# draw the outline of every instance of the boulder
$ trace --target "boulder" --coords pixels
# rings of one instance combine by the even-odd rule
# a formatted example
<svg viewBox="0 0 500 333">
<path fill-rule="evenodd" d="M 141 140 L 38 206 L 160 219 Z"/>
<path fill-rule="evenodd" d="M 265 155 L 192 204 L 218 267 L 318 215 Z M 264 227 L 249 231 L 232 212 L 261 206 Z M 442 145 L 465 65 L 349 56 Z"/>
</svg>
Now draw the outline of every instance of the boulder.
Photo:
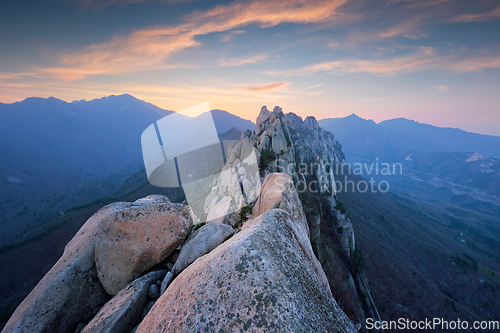
<svg viewBox="0 0 500 333">
<path fill-rule="evenodd" d="M 274 173 L 267 175 L 262 184 L 262 188 L 252 211 L 252 215 L 256 217 L 274 208 L 280 208 L 285 210 L 291 214 L 298 217 L 302 224 L 302 226 L 307 232 L 307 236 L 309 237 L 308 225 L 304 214 L 300 200 L 290 175 L 283 173 Z"/>
<path fill-rule="evenodd" d="M 233 228 L 225 224 L 215 222 L 213 223 L 209 223 L 205 225 L 191 234 L 182 247 L 178 258 L 171 272 L 175 275 L 183 270 L 198 258 L 210 252 L 225 241 L 234 234 Z"/>
<path fill-rule="evenodd" d="M 239 332 L 243 331 L 262 332 L 355 332 L 355 328 L 350 320 L 338 306 L 332 295 L 325 275 L 313 251 L 302 224 L 298 218 L 281 209 L 273 209 L 245 223 L 241 231 L 206 255 L 201 257 L 178 275 L 141 323 L 137 329 L 136 333 L 177 332 Z"/>
<path fill-rule="evenodd" d="M 163 294 L 172 280 L 174 276 L 172 272 L 169 271 L 165 276 L 161 284 L 160 289 L 160 294 Z"/>
<path fill-rule="evenodd" d="M 97 240 L 95 248 L 95 257 L 98 276 L 106 291 L 111 295 L 115 295 L 130 282 L 140 276 L 148 269 L 164 260 L 182 243 L 189 234 L 195 220 L 189 206 L 171 203 L 158 203 L 156 204 L 132 206 L 124 209 L 112 216 L 102 220 L 102 231 Z"/>
<path fill-rule="evenodd" d="M 82 333 L 103 333 L 126 332 L 139 323 L 143 310 L 147 303 L 148 290 L 151 285 L 155 285 L 156 280 L 161 279 L 166 273 L 166 271 L 153 271 L 133 281 L 124 288 L 108 302 L 104 305 L 94 318 L 83 329 Z"/>
<path fill-rule="evenodd" d="M 150 285 L 148 292 L 148 295 L 150 299 L 155 300 L 159 298 L 160 294 L 160 286 L 159 286 L 155 283 Z"/>
<path fill-rule="evenodd" d="M 132 206 L 155 205 L 158 204 L 166 203 L 170 203 L 170 201 L 167 196 L 161 195 L 150 195 L 146 197 L 139 199 L 132 203 Z"/>
<path fill-rule="evenodd" d="M 89 219 L 66 246 L 63 255 L 32 291 L 17 308 L 7 323 L 2 332 L 74 332 L 79 323 L 86 322 L 93 317 L 93 310 L 97 307 L 103 305 L 110 297 L 103 288 L 97 276 L 94 257 L 96 240 L 102 231 L 101 224 L 103 220 L 111 219 L 119 212 L 130 207 L 131 203 L 113 203 L 102 208 Z"/>
<path fill-rule="evenodd" d="M 242 182 L 242 187 L 243 185 L 244 192 L 246 196 L 249 196 L 250 192 L 251 191 L 253 186 L 251 182 L 247 179 L 244 179 Z"/>
</svg>

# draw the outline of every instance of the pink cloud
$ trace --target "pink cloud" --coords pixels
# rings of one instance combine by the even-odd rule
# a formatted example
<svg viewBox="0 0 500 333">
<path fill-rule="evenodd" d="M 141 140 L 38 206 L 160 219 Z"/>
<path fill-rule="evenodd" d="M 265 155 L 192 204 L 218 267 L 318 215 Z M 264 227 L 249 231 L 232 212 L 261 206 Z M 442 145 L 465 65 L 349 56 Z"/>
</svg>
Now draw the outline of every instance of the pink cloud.
<svg viewBox="0 0 500 333">
<path fill-rule="evenodd" d="M 472 22 L 482 22 L 495 20 L 500 18 L 500 7 L 494 9 L 489 12 L 476 14 L 463 14 L 455 16 L 448 21 L 450 22 L 457 22 L 461 23 Z"/>
<path fill-rule="evenodd" d="M 259 93 L 264 92 L 275 90 L 288 85 L 292 83 L 289 82 L 279 82 L 270 84 L 255 86 L 251 86 L 244 88 L 246 90 Z"/>
<path fill-rule="evenodd" d="M 228 31 L 254 23 L 258 24 L 262 27 L 271 27 L 286 22 L 299 23 L 320 22 L 332 19 L 337 15 L 336 10 L 348 0 L 319 0 L 313 1 L 295 0 L 283 3 L 266 1 L 236 2 L 229 5 L 219 5 L 206 12 L 195 12 L 187 16 L 186 23 L 176 26 L 164 26 L 138 30 L 127 36 L 120 36 L 101 44 L 92 45 L 78 52 L 63 56 L 60 67 L 41 69 L 40 71 L 52 74 L 64 80 L 80 79 L 91 75 L 114 74 L 128 73 L 142 70 L 177 67 L 168 62 L 172 55 L 188 48 L 200 45 L 194 38 L 199 35 L 205 35 L 210 33 Z"/>
</svg>

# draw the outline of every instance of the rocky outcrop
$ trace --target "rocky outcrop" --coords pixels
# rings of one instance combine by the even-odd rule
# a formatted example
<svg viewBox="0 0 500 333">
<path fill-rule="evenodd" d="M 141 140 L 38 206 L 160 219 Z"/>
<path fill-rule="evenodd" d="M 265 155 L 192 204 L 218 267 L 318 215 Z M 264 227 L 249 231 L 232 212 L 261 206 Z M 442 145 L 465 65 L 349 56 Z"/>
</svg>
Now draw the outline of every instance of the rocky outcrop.
<svg viewBox="0 0 500 333">
<path fill-rule="evenodd" d="M 69 332 L 74 330 L 78 324 L 91 318 L 95 308 L 104 304 L 110 298 L 97 277 L 94 258 L 95 242 L 101 231 L 100 225 L 102 220 L 110 217 L 131 205 L 126 203 L 113 203 L 101 209 L 91 217 L 66 246 L 63 255 L 19 306 L 9 320 L 2 332 Z"/>
<path fill-rule="evenodd" d="M 172 270 L 173 275 L 177 274 L 183 270 L 198 258 L 210 252 L 234 234 L 233 228 L 228 225 L 214 222 L 215 223 L 209 223 L 205 225 L 191 234 L 182 247 L 178 258 Z"/>
<path fill-rule="evenodd" d="M 364 331 L 365 317 L 378 318 L 372 314 L 378 313 L 373 303 L 369 301 L 371 296 L 357 264 L 354 234 L 351 222 L 343 211 L 343 205 L 336 200 L 335 171 L 346 162 L 341 146 L 331 133 L 322 129 L 314 117 L 308 117 L 304 120 L 293 113 L 284 114 L 279 107 L 275 107 L 272 113 L 265 108 L 262 109 L 256 130 L 250 136 L 262 155 L 259 164 L 262 174 L 273 172 L 287 173 L 292 176 L 293 184 L 299 193 L 309 228 L 311 242 L 316 255 L 324 267 L 333 295 L 352 320 Z M 258 212 L 262 204 L 277 207 L 283 205 L 274 193 L 261 193 L 262 200 L 258 201 L 253 209 L 254 217 Z M 286 148 L 282 145 L 286 141 Z"/>
<path fill-rule="evenodd" d="M 253 217 L 257 217 L 270 210 L 276 208 L 284 209 L 289 213 L 296 218 L 298 223 L 302 229 L 302 232 L 297 232 L 297 234 L 307 236 L 307 241 L 304 239 L 302 242 L 309 242 L 309 228 L 296 190 L 291 177 L 287 174 L 279 173 L 272 173 L 266 177 L 263 183 L 262 189 L 253 209 L 252 213 Z"/>
<path fill-rule="evenodd" d="M 305 228 L 298 218 L 281 209 L 272 210 L 246 222 L 240 232 L 208 254 L 198 259 L 180 274 L 156 303 L 137 329 L 137 333 L 166 332 L 197 332 L 201 331 L 216 332 L 251 331 L 310 332 L 355 332 L 354 326 L 338 306 L 331 294 L 327 280 L 318 261 L 314 256 Z"/>
<path fill-rule="evenodd" d="M 304 120 L 293 114 L 284 114 L 278 106 L 271 112 L 263 106 L 254 132 L 244 131 L 240 141 L 223 142 L 226 160 L 220 173 L 203 181 L 203 191 L 195 192 L 200 218 L 195 217 L 188 206 L 170 203 L 164 196 L 150 196 L 131 203 L 119 203 L 105 206 L 88 221 L 69 244 L 62 258 L 16 311 L 7 325 L 6 332 L 18 332 L 24 325 L 32 332 L 69 332 L 82 329 L 86 322 L 85 332 L 121 331 L 126 332 L 231 332 L 235 331 L 280 332 L 347 332 L 364 331 L 361 325 L 366 317 L 380 319 L 367 285 L 357 264 L 354 230 L 342 204 L 336 200 L 334 166 L 344 162 L 341 146 L 330 133 L 321 129 L 313 116 Z M 189 235 L 193 223 L 209 222 Z M 170 270 L 158 272 L 162 267 Z"/>
<path fill-rule="evenodd" d="M 188 222 L 189 207 L 177 204 L 171 204 L 165 196 L 154 195 L 139 200 L 133 203 L 113 203 L 102 208 L 89 219 L 66 246 L 63 254 L 59 260 L 18 307 L 7 323 L 2 332 L 73 332 L 79 324 L 88 322 L 94 315 L 94 310 L 107 302 L 110 298 L 102 284 L 103 277 L 97 275 L 96 260 L 96 246 L 102 239 L 106 239 L 113 222 L 124 222 L 127 216 L 136 221 L 141 221 L 141 213 L 143 226 L 146 230 L 147 216 L 166 216 L 173 211 L 177 211 L 176 224 L 184 226 L 186 237 L 192 222 Z M 157 248 L 157 253 L 163 253 L 160 257 L 147 253 L 145 257 L 150 258 L 151 262 L 141 259 L 141 267 L 152 267 L 163 256 L 168 254 L 171 250 Z M 131 249 L 125 249 L 120 253 L 115 251 L 114 258 L 122 261 L 124 256 L 131 253 Z M 132 248 L 145 247 L 139 241 L 138 245 L 132 244 Z M 181 243 L 176 240 L 176 247 Z"/>
<path fill-rule="evenodd" d="M 132 327 L 136 326 L 140 321 L 142 312 L 147 303 L 149 288 L 152 286 L 156 286 L 155 282 L 160 279 L 165 275 L 166 271 L 154 271 L 143 276 L 133 281 L 124 288 L 108 302 L 104 305 L 90 323 L 85 326 L 81 333 L 104 333 L 127 332 Z"/>
<path fill-rule="evenodd" d="M 250 138 L 246 137 L 241 141 L 234 141 L 226 142 L 227 162 L 222 168 L 220 175 L 214 179 L 210 186 L 210 190 L 204 202 L 204 214 L 206 214 L 206 221 L 227 222 L 232 214 L 240 210 L 244 207 L 252 205 L 255 201 L 260 190 L 260 180 L 258 164 L 259 154 L 251 142 Z"/>
<path fill-rule="evenodd" d="M 96 266 L 99 278 L 106 291 L 111 295 L 115 295 L 126 285 L 148 269 L 166 259 L 178 246 L 182 244 L 189 233 L 194 221 L 190 208 L 186 205 L 167 203 L 162 202 L 151 205 L 133 205 L 102 221 L 102 230 L 96 242 L 95 253 Z"/>
</svg>

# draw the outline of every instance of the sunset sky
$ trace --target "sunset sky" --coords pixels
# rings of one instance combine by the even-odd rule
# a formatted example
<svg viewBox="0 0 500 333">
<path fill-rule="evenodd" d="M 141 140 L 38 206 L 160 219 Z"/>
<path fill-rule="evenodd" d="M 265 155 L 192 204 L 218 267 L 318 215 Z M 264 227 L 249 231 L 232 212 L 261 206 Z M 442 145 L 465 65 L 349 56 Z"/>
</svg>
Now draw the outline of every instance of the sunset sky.
<svg viewBox="0 0 500 333">
<path fill-rule="evenodd" d="M 112 94 L 126 93 L 169 110 L 178 110 L 203 102 L 254 121 L 262 105 L 282 107 L 284 111 L 318 118 L 343 117 L 352 113 L 377 121 L 399 117 L 403 117 L 438 126 L 454 127 L 485 134 L 500 135 L 500 2 L 496 0 L 410 0 L 246 1 L 134 0 L 1 0 L 0 5 L 0 102 L 11 103 L 33 96 L 46 97 L 53 96 L 67 101 L 98 98 Z"/>
</svg>

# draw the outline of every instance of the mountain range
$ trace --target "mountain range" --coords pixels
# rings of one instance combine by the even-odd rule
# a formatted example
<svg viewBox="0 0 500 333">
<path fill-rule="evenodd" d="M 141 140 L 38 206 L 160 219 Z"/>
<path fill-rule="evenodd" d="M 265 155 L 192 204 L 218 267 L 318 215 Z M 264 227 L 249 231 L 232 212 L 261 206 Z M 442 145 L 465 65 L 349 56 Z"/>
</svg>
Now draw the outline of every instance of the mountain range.
<svg viewBox="0 0 500 333">
<path fill-rule="evenodd" d="M 349 162 L 354 163 L 397 163 L 401 165 L 401 174 L 422 181 L 429 181 L 452 187 L 451 183 L 460 187 L 453 190 L 471 192 L 477 190 L 484 194 L 499 199 L 500 193 L 500 137 L 471 133 L 458 129 L 442 128 L 402 118 L 387 120 L 377 124 L 373 121 L 363 119 L 353 114 L 345 118 L 325 119 L 319 121 L 320 125 L 334 133 L 343 146 L 343 150 Z"/>
<path fill-rule="evenodd" d="M 0 208 L 3 213 L 0 219 L 0 247 L 15 240 L 39 225 L 44 223 L 72 207 L 84 204 L 109 195 L 124 181 L 143 166 L 140 136 L 145 129 L 155 121 L 174 112 L 165 110 L 126 94 L 118 96 L 113 95 L 89 101 L 74 101 L 70 103 L 54 98 L 28 98 L 21 102 L 10 104 L 0 104 L 0 193 Z M 224 133 L 234 127 L 240 131 L 254 129 L 255 125 L 250 121 L 242 119 L 225 111 L 213 110 L 212 115 L 218 133 Z"/>
<path fill-rule="evenodd" d="M 352 115 L 344 118 L 319 120 L 319 124 L 334 134 L 335 138 L 324 132 L 338 156 L 344 156 L 355 170 L 356 164 L 385 163 L 401 163 L 402 174 L 347 174 L 347 179 L 357 182 L 373 177 L 378 182 L 387 181 L 390 185 L 389 193 L 340 192 L 335 196 L 337 214 L 352 221 L 355 260 L 345 267 L 364 276 L 382 318 L 390 320 L 439 316 L 450 320 L 457 317 L 473 320 L 492 319 L 499 308 L 500 275 L 499 238 L 499 138 L 432 126 L 405 119 L 397 119 L 378 123 Z M 119 95 L 88 101 L 65 102 L 54 98 L 30 98 L 15 104 L 0 104 L 0 202 L 2 213 L 0 241 L 0 281 L 0 323 L 6 321 L 18 305 L 61 255 L 66 244 L 89 217 L 104 205 L 118 201 L 133 201 L 150 194 L 165 194 L 174 202 L 184 202 L 183 190 L 155 187 L 149 184 L 144 170 L 139 139 L 143 130 L 157 120 L 172 113 L 127 95 Z M 287 122 L 295 154 L 284 154 L 279 145 L 289 146 L 288 137 L 274 136 L 272 142 L 265 140 L 273 125 L 258 131 L 258 125 L 221 110 L 211 110 L 220 140 L 245 140 L 243 133 L 248 128 L 259 137 L 255 144 L 272 146 L 279 159 L 307 158 L 320 154 L 312 151 L 323 145 L 317 138 L 318 128 L 314 118 L 297 121 L 295 115 L 268 117 Z M 335 297 L 347 312 L 354 315 L 356 302 L 335 282 L 346 272 L 336 263 L 346 259 L 334 253 L 339 240 L 348 236 L 348 228 L 330 223 L 331 216 L 325 213 L 325 198 L 300 195 L 309 222 L 319 220 L 319 224 L 310 223 L 312 245 L 322 264 Z M 341 181 L 344 175 L 336 172 L 335 178 Z"/>
<path fill-rule="evenodd" d="M 371 159 L 377 154 L 392 150 L 396 148 L 403 148 L 431 152 L 479 152 L 489 157 L 500 158 L 500 137 L 471 133 L 459 129 L 438 127 L 403 118 L 392 119 L 383 121 L 377 124 L 372 120 L 367 120 L 353 114 L 343 118 L 330 118 L 319 120 L 320 126 L 334 132 L 346 151 L 359 157 Z"/>
</svg>

